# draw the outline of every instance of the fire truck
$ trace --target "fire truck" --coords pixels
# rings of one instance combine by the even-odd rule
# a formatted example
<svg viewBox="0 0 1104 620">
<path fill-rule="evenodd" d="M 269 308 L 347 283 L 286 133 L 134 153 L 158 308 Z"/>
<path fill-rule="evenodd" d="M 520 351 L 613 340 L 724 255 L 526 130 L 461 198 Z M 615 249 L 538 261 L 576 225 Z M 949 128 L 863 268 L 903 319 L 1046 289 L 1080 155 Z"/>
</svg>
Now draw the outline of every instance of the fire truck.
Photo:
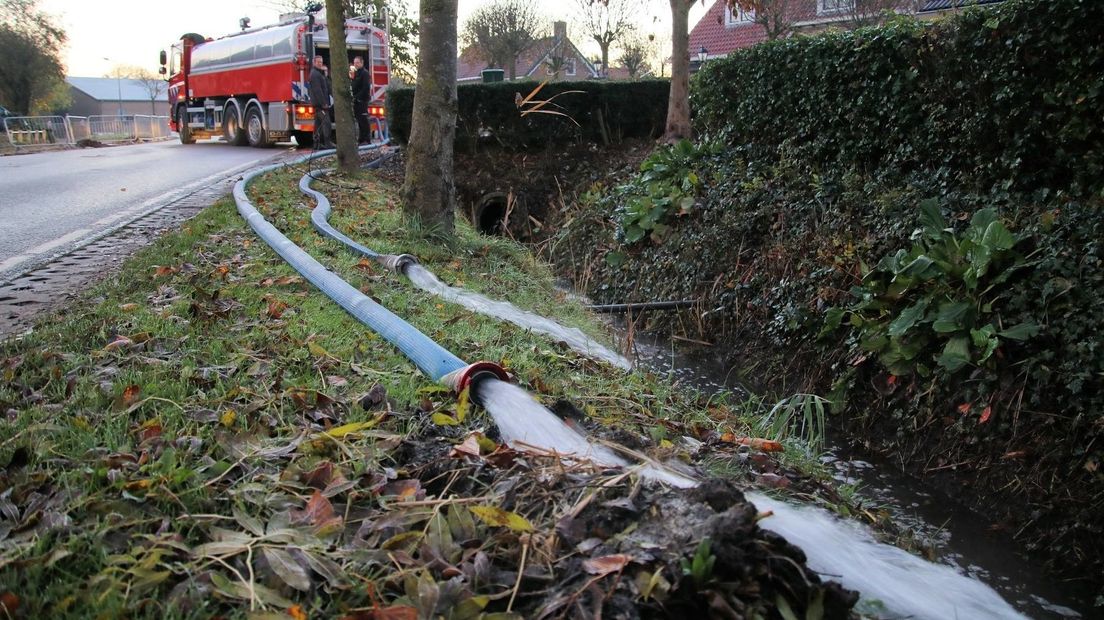
<svg viewBox="0 0 1104 620">
<path fill-rule="evenodd" d="M 300 146 L 311 145 L 314 128 L 314 110 L 308 95 L 309 76 L 314 55 L 321 55 L 331 71 L 347 71 L 355 56 L 361 56 L 371 80 L 371 100 L 368 107 L 372 123 L 384 128 L 384 96 L 390 78 L 389 17 L 386 12 L 379 18 L 359 17 L 346 20 L 347 59 L 330 58 L 329 38 L 324 18 L 309 14 L 285 14 L 277 24 L 249 29 L 247 18 L 241 20 L 242 31 L 214 40 L 192 33 L 184 34 L 167 55 L 163 50 L 160 55 L 161 71 L 169 76 L 167 92 L 171 111 L 169 126 L 178 133 L 182 144 L 193 144 L 197 138 L 222 137 L 228 144 L 261 147 L 294 137 Z"/>
</svg>

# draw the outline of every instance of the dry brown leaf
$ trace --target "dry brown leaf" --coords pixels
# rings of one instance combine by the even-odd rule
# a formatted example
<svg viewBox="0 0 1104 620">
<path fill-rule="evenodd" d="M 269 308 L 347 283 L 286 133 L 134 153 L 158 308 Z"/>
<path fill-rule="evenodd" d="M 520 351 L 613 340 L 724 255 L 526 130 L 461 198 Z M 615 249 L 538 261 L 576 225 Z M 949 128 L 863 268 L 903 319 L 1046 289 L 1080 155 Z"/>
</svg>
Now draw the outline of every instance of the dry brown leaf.
<svg viewBox="0 0 1104 620">
<path fill-rule="evenodd" d="M 480 457 L 480 447 L 475 432 L 467 436 L 463 442 L 453 447 L 450 456 L 454 458 L 462 458 L 466 456 Z"/>
<path fill-rule="evenodd" d="M 616 554 L 583 560 L 583 566 L 587 573 L 594 575 L 604 575 L 621 570 L 632 560 L 631 556 L 624 554 Z"/>
</svg>

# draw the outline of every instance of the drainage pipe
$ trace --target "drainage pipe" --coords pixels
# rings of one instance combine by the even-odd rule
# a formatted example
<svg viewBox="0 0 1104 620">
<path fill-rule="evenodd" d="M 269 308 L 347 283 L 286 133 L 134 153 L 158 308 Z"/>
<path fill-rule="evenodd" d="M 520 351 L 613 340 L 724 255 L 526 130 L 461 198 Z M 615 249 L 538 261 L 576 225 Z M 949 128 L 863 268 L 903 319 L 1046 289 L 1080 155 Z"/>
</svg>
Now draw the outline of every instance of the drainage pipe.
<svg viewBox="0 0 1104 620">
<path fill-rule="evenodd" d="M 600 313 L 622 313 L 640 310 L 673 310 L 692 307 L 698 302 L 691 300 L 681 300 L 679 301 L 668 301 L 610 304 L 598 304 L 586 306 L 591 310 Z"/>
<path fill-rule="evenodd" d="M 508 381 L 508 375 L 497 365 L 487 362 L 467 364 L 422 333 L 327 269 L 310 255 L 292 242 L 262 216 L 247 198 L 246 189 L 251 181 L 262 174 L 284 167 L 283 163 L 251 171 L 234 185 L 233 194 L 239 214 L 244 218 L 257 235 L 298 272 L 357 319 L 395 346 L 429 377 L 459 391 L 488 375 Z M 302 163 L 315 157 L 311 154 L 294 163 Z"/>
</svg>

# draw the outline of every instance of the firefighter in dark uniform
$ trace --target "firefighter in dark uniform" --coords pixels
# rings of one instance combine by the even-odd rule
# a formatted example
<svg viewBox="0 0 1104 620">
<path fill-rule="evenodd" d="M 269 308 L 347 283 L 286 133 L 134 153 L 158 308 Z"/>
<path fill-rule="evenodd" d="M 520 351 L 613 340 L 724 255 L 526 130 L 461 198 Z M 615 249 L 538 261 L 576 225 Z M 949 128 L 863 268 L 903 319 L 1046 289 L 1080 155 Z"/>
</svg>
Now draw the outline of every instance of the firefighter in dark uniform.
<svg viewBox="0 0 1104 620">
<path fill-rule="evenodd" d="M 330 105 L 330 96 L 329 81 L 324 71 L 325 67 L 321 56 L 315 56 L 309 79 L 309 97 L 314 110 L 314 143 L 317 149 L 325 149 L 334 148 L 332 137 L 332 123 L 327 111 Z"/>
<path fill-rule="evenodd" d="M 371 76 L 364 67 L 363 57 L 355 56 L 351 69 L 353 108 L 358 128 L 358 143 L 363 144 L 371 142 L 371 131 L 369 123 L 368 107 L 371 99 Z"/>
</svg>

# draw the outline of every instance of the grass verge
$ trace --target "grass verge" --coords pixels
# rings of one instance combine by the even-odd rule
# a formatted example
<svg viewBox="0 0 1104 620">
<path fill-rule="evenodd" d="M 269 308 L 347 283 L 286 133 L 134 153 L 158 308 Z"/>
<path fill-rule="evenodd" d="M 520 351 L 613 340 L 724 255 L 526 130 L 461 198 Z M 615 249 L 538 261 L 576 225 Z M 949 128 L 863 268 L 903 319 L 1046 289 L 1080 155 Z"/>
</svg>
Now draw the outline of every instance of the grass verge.
<svg viewBox="0 0 1104 620">
<path fill-rule="evenodd" d="M 763 614 L 783 601 L 798 611 L 814 605 L 842 615 L 854 600 L 836 587 L 823 587 L 794 548 L 757 528 L 755 512 L 729 484 L 718 482 L 696 495 L 647 489 L 626 473 L 598 471 L 512 450 L 498 442 L 492 420 L 432 383 L 399 353 L 310 286 L 249 231 L 226 199 L 138 254 L 65 311 L 43 319 L 33 332 L 0 345 L 0 464 L 0 609 L 10 616 L 63 618 L 336 617 L 367 618 L 572 616 L 631 607 L 646 617 L 698 613 L 718 605 Z M 683 394 L 643 373 L 626 374 L 586 359 L 538 336 L 432 298 L 311 231 L 308 210 L 294 186 L 300 172 L 280 172 L 257 181 L 250 193 L 259 210 L 285 234 L 330 268 L 463 359 L 499 361 L 556 410 L 585 418 L 583 425 L 658 458 L 698 459 L 705 452 L 732 477 L 753 478 L 778 464 L 727 440 L 747 433 L 738 408 L 724 399 Z M 449 247 L 419 242 L 397 214 L 394 187 L 370 175 L 328 185 L 337 227 L 380 251 L 414 253 L 446 282 L 468 286 L 599 335 L 601 331 L 586 311 L 555 289 L 549 271 L 514 243 L 478 236 L 464 225 Z M 672 528 L 665 515 L 683 514 L 683 527 Z M 711 547 L 721 563 L 706 562 Z"/>
</svg>

